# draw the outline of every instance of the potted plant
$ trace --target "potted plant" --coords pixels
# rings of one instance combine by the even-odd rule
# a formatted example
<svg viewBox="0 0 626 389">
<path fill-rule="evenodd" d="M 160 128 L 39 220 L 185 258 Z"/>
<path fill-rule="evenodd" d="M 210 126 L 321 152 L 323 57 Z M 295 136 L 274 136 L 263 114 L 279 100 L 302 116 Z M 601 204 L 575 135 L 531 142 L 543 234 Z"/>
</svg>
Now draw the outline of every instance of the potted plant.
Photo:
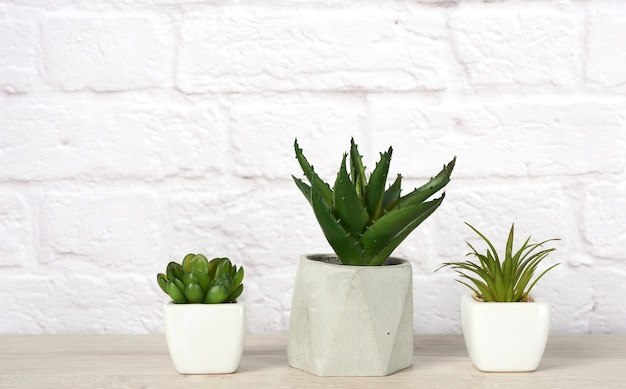
<svg viewBox="0 0 626 389">
<path fill-rule="evenodd" d="M 549 336 L 550 308 L 549 302 L 533 298 L 530 293 L 537 281 L 559 264 L 552 265 L 535 277 L 538 266 L 556 248 L 544 248 L 544 244 L 559 239 L 550 239 L 537 243 L 530 243 L 530 236 L 523 244 L 519 250 L 513 251 L 514 225 L 510 229 L 503 257 L 499 255 L 490 241 L 474 227 L 467 223 L 469 227 L 485 241 L 488 247 L 486 254 L 480 254 L 471 244 L 467 243 L 471 250 L 467 255 L 475 257 L 478 261 L 452 262 L 444 263 L 441 267 L 450 267 L 458 272 L 461 278 L 456 280 L 471 289 L 474 296 L 465 295 L 461 296 L 461 311 L 463 332 L 467 350 L 474 365 L 481 371 L 494 372 L 510 372 L 535 371 L 540 362 Z"/>
<path fill-rule="evenodd" d="M 215 258 L 210 261 L 203 254 L 187 254 L 181 264 L 170 262 L 167 266 L 165 274 L 161 273 L 157 274 L 157 281 L 162 290 L 172 299 L 164 305 L 165 332 L 170 355 L 177 371 L 182 374 L 208 374 L 231 373 L 237 370 L 243 351 L 246 332 L 246 307 L 244 302 L 237 300 L 243 290 L 244 269 L 232 264 L 228 258 Z"/>
<path fill-rule="evenodd" d="M 323 376 L 384 376 L 413 365 L 413 323 L 412 274 L 410 263 L 403 259 L 390 257 L 395 248 L 420 224 L 438 208 L 444 199 L 444 194 L 435 199 L 428 200 L 448 183 L 455 163 L 455 158 L 424 185 L 401 197 L 401 175 L 385 190 L 392 152 L 391 146 L 382 156 L 368 179 L 357 145 L 352 139 L 349 155 L 344 154 L 336 179 L 332 188 L 319 177 L 306 159 L 296 140 L 294 145 L 296 157 L 309 184 L 293 176 L 296 184 L 311 206 L 319 224 L 334 253 L 302 255 L 297 270 L 292 300 L 289 332 L 288 359 L 290 365 L 313 374 Z M 349 156 L 349 173 L 346 160 Z"/>
</svg>

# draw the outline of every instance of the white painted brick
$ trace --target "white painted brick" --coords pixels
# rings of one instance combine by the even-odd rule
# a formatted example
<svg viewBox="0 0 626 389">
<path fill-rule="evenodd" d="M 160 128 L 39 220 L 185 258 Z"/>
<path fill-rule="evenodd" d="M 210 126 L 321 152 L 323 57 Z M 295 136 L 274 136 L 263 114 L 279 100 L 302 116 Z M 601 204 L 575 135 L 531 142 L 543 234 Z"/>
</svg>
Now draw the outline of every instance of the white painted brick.
<svg viewBox="0 0 626 389">
<path fill-rule="evenodd" d="M 209 104 L 178 108 L 161 105 L 147 107 L 135 105 L 127 106 L 113 102 L 93 103 L 82 103 L 79 98 L 68 99 L 68 106 L 0 106 L 0 117 L 7 135 L 0 138 L 0 178 L 29 179 L 33 180 L 56 179 L 81 176 L 93 179 L 128 177 L 137 177 L 158 179 L 169 175 L 200 176 L 211 170 L 227 168 L 230 164 L 225 123 L 216 107 Z"/>
<path fill-rule="evenodd" d="M 233 153 L 236 162 L 235 171 L 240 175 L 246 177 L 260 176 L 289 179 L 291 175 L 302 178 L 302 171 L 295 157 L 294 142 L 296 137 L 306 157 L 323 179 L 333 182 L 340 164 L 343 153 L 349 151 L 351 137 L 355 137 L 364 154 L 368 149 L 367 141 L 360 136 L 363 116 L 365 114 L 364 107 L 360 99 L 342 95 L 321 98 L 313 95 L 305 95 L 304 97 L 288 98 L 263 98 L 237 99 L 234 103 L 231 112 L 231 129 Z"/>
<path fill-rule="evenodd" d="M 626 318 L 626 305 L 623 300 L 623 294 L 618 291 L 624 291 L 624 281 L 626 278 L 626 266 L 623 265 L 624 261 L 622 261 L 622 266 L 612 266 L 609 268 L 600 268 L 594 269 L 590 278 L 594 285 L 593 299 L 594 303 L 591 309 L 591 319 L 589 328 L 589 332 L 594 333 L 624 333 L 626 330 L 626 323 L 618 318 Z"/>
<path fill-rule="evenodd" d="M 89 269 L 110 269 L 117 273 L 121 271 L 136 271 L 140 269 L 151 269 L 159 253 L 159 220 L 160 208 L 153 194 L 138 192 L 100 193 L 49 193 L 40 201 L 40 243 L 42 250 L 40 261 L 45 264 L 83 267 Z"/>
<path fill-rule="evenodd" d="M 167 84 L 171 74 L 172 52 L 164 33 L 172 27 L 141 17 L 95 17 L 87 15 L 78 17 L 53 17 L 45 19 L 42 24 L 42 36 L 46 74 L 50 83 L 55 86 L 68 91 L 87 89 L 98 91 L 112 91 L 147 88 Z"/>
<path fill-rule="evenodd" d="M 411 14 L 367 8 L 325 11 L 309 10 L 258 10 L 252 5 L 249 11 L 185 20 L 181 27 L 181 46 L 177 69 L 178 86 L 185 92 L 194 93 L 225 91 L 305 90 L 326 91 L 367 90 L 428 90 L 445 88 L 447 83 L 445 72 L 444 20 L 440 13 L 428 11 Z"/>
<path fill-rule="evenodd" d="M 32 224 L 33 226 L 32 214 L 22 196 L 10 193 L 0 193 L 0 267 L 21 267 L 27 264 L 32 264 L 34 256 L 34 246 Z"/>
<path fill-rule="evenodd" d="M 6 334 L 17 333 L 25 333 L 29 334 L 47 332 L 52 333 L 59 332 L 63 332 L 62 328 L 54 328 L 53 320 L 45 317 L 41 314 L 41 309 L 46 307 L 51 290 L 51 278 L 33 275 L 10 275 L 3 272 L 0 276 L 0 281 L 4 287 L 0 289 L 0 308 L 4 312 L 2 322 L 0 328 L 0 333 Z"/>
<path fill-rule="evenodd" d="M 295 271 L 282 274 L 263 274 L 259 273 L 246 275 L 248 285 L 244 292 L 245 294 L 244 298 L 248 306 L 248 314 L 249 330 L 255 333 L 285 333 L 289 325 L 289 313 L 291 305 L 291 297 L 295 275 Z"/>
<path fill-rule="evenodd" d="M 626 74 L 623 70 L 626 66 L 626 11 L 622 3 L 614 2 L 612 7 L 604 7 L 592 11 L 589 17 L 589 35 L 587 41 L 588 58 L 586 72 L 587 78 L 604 86 L 617 86 L 626 84 Z"/>
<path fill-rule="evenodd" d="M 599 171 L 621 172 L 626 165 L 626 134 L 623 130 L 622 113 L 622 104 L 591 101 L 559 102 L 551 100 L 544 103 L 527 102 L 460 105 L 454 104 L 449 107 L 416 104 L 404 101 L 394 105 L 385 99 L 379 100 L 372 98 L 369 102 L 374 144 L 392 143 L 394 147 L 394 160 L 392 170 L 404 166 L 402 171 L 397 172 L 411 176 L 429 176 L 436 173 L 455 154 L 458 158 L 458 165 L 455 172 L 456 177 L 513 176 L 539 176 L 565 174 L 581 174 Z"/>
<path fill-rule="evenodd" d="M 323 236 L 308 203 L 291 181 L 281 181 L 281 186 L 253 187 L 249 184 L 230 181 L 229 185 L 220 186 L 210 190 L 194 192 L 190 191 L 173 195 L 170 201 L 170 217 L 172 228 L 171 235 L 173 240 L 170 255 L 178 261 L 189 252 L 202 252 L 210 256 L 228 256 L 235 262 L 240 262 L 250 267 L 251 271 L 267 271 L 268 267 L 288 268 L 294 271 L 302 249 L 317 252 L 318 248 L 327 252 L 331 250 Z"/>
<path fill-rule="evenodd" d="M 584 32 L 584 15 L 571 7 L 565 12 L 559 9 L 521 5 L 517 7 L 507 1 L 499 4 L 487 4 L 481 5 L 465 4 L 457 11 L 451 12 L 450 23 L 452 44 L 457 57 L 467 72 L 471 85 L 547 85 L 574 86 L 582 75 L 582 58 L 584 50 L 580 43 Z"/>
<path fill-rule="evenodd" d="M 583 333 L 589 333 L 592 319 L 594 303 L 597 285 L 601 285 L 602 281 L 597 280 L 595 275 L 596 271 L 589 267 L 580 267 L 572 268 L 562 260 L 560 265 L 548 272 L 536 285 L 533 290 L 535 297 L 549 302 L 551 306 L 551 332 L 560 334 Z M 557 252 L 552 254 L 563 259 L 562 252 Z"/>
<path fill-rule="evenodd" d="M 618 183 L 610 182 L 604 182 L 589 184 L 585 191 L 583 213 L 582 232 L 592 254 L 601 257 L 619 259 L 626 263 L 626 186 L 623 179 Z"/>
<path fill-rule="evenodd" d="M 27 23 L 14 20 L 0 20 L 0 91 L 8 93 L 25 93 L 31 90 L 37 76 L 34 50 L 35 48 L 35 27 L 31 23 Z"/>
<path fill-rule="evenodd" d="M 303 176 L 292 151 L 295 137 L 322 178 L 332 183 L 351 136 L 356 138 L 369 170 L 388 146 L 395 148 L 391 174 L 403 173 L 405 193 L 434 174 L 456 154 L 458 158 L 444 204 L 393 253 L 411 261 L 414 274 L 414 330 L 418 333 L 460 333 L 459 296 L 466 291 L 448 270 L 433 272 L 444 261 L 463 259 L 467 249 L 463 240 L 477 239 L 462 222 L 472 222 L 502 247 L 511 222 L 515 221 L 519 239 L 562 237 L 546 264 L 561 262 L 536 288 L 537 295 L 552 302 L 553 333 L 623 332 L 622 282 L 625 276 L 623 203 L 626 150 L 624 83 L 625 9 L 621 1 L 452 1 L 264 0 L 243 2 L 178 0 L 122 1 L 65 0 L 43 5 L 39 0 L 0 1 L 0 285 L 0 333 L 85 332 L 110 333 L 163 332 L 162 305 L 168 299 L 156 285 L 155 274 L 190 251 L 229 257 L 245 267 L 250 333 L 287 333 L 294 274 L 300 254 L 331 251 L 309 206 L 289 176 Z"/>
<path fill-rule="evenodd" d="M 414 276 L 413 283 L 413 311 L 414 333 L 419 334 L 461 333 L 460 308 L 460 296 L 467 291 L 446 274 L 435 274 L 437 275 L 430 274 L 426 276 Z"/>
<path fill-rule="evenodd" d="M 528 182 L 507 180 L 502 183 L 468 180 L 453 180 L 446 188 L 446 197 L 439 209 L 422 224 L 413 233 L 398 249 L 398 253 L 409 253 L 404 256 L 414 261 L 414 274 L 431 275 L 443 262 L 464 260 L 469 249 L 465 242 L 470 242 L 481 251 L 487 247 L 474 232 L 463 223 L 468 222 L 489 238 L 499 252 L 503 252 L 511 225 L 515 223 L 515 244 L 518 248 L 529 235 L 532 241 L 537 242 L 552 238 L 563 239 L 552 244 L 557 250 L 545 263 L 567 262 L 583 246 L 570 238 L 577 234 L 577 200 L 570 195 L 570 188 L 548 181 L 530 184 Z M 421 250 L 421 255 L 412 254 L 417 250 Z"/>
<path fill-rule="evenodd" d="M 5 313 L 0 333 L 141 333 L 163 331 L 162 308 L 164 302 L 152 284 L 153 278 L 148 279 L 143 275 L 114 275 L 80 274 L 72 271 L 67 277 L 32 276 L 2 277 L 0 281 L 5 287 L 0 291 L 1 307 Z M 30 293 L 12 293 L 22 288 Z"/>
</svg>

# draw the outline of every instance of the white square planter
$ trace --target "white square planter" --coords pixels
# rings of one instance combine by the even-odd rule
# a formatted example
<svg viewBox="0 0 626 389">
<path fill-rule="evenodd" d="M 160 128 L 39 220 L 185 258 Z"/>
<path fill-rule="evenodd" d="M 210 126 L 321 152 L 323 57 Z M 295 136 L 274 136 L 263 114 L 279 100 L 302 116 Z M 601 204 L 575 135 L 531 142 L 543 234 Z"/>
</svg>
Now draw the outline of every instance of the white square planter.
<svg viewBox="0 0 626 389">
<path fill-rule="evenodd" d="M 291 311 L 288 350 L 288 361 L 291 366 L 319 376 L 384 376 L 413 365 L 413 325 L 412 274 L 410 263 L 405 260 L 391 258 L 385 266 L 351 266 L 328 263 L 319 260 L 334 257 L 333 255 L 305 255 L 300 258 L 294 288 Z"/>
<path fill-rule="evenodd" d="M 538 366 L 543 355 L 549 334 L 550 312 L 550 305 L 546 302 L 519 302 L 511 303 L 489 302 L 480 302 L 467 295 L 462 295 L 461 300 L 461 311 L 463 332 L 467 349 L 470 357 L 475 366 L 482 371 L 491 372 L 511 372 L 534 371 Z"/>
<path fill-rule="evenodd" d="M 182 374 L 216 374 L 231 373 L 237 370 L 243 351 L 246 333 L 246 304 L 241 301 L 236 303 L 208 304 L 176 304 L 172 302 L 166 303 L 164 309 L 165 331 L 168 346 L 171 358 L 177 371 Z"/>
</svg>

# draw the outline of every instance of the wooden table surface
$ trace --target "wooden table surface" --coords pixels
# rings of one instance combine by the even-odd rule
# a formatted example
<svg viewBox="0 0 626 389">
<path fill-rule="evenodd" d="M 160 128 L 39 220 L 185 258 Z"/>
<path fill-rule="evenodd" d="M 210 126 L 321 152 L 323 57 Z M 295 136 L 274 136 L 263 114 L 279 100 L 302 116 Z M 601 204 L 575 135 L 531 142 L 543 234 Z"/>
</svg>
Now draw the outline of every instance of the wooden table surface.
<svg viewBox="0 0 626 389">
<path fill-rule="evenodd" d="M 414 366 L 386 377 L 319 377 L 288 367 L 286 355 L 287 336 L 283 335 L 248 335 L 245 351 L 238 371 L 234 374 L 193 376 L 180 375 L 175 370 L 170 360 L 164 335 L 0 335 L 0 388 L 275 388 L 545 388 L 626 388 L 626 335 L 551 335 L 539 369 L 530 373 L 482 373 L 473 366 L 466 352 L 462 336 L 415 336 Z"/>
</svg>

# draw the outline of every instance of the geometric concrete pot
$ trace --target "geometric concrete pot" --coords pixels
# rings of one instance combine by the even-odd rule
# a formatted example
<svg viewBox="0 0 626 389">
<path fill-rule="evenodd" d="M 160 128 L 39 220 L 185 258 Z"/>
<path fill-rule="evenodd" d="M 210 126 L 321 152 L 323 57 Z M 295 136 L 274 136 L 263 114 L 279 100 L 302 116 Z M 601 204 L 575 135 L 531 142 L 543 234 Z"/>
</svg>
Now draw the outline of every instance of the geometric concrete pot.
<svg viewBox="0 0 626 389">
<path fill-rule="evenodd" d="M 479 370 L 487 372 L 524 372 L 536 370 L 543 355 L 549 334 L 550 316 L 550 305 L 546 302 L 480 302 L 468 295 L 462 295 L 461 300 L 461 311 L 463 332 L 466 345 L 469 355 L 473 363 Z"/>
<path fill-rule="evenodd" d="M 336 255 L 302 255 L 298 266 L 293 293 L 290 320 L 288 350 L 288 361 L 291 366 L 319 376 L 385 376 L 412 365 L 413 355 L 413 321 L 412 272 L 410 262 L 391 257 L 381 266 L 349 266 L 328 262 L 337 260 Z"/>
<path fill-rule="evenodd" d="M 166 303 L 164 309 L 165 333 L 171 358 L 177 371 L 182 374 L 220 374 L 231 373 L 237 370 L 243 351 L 246 333 L 246 306 L 244 301 L 233 303 L 209 304 L 176 304 L 172 302 Z"/>
</svg>

